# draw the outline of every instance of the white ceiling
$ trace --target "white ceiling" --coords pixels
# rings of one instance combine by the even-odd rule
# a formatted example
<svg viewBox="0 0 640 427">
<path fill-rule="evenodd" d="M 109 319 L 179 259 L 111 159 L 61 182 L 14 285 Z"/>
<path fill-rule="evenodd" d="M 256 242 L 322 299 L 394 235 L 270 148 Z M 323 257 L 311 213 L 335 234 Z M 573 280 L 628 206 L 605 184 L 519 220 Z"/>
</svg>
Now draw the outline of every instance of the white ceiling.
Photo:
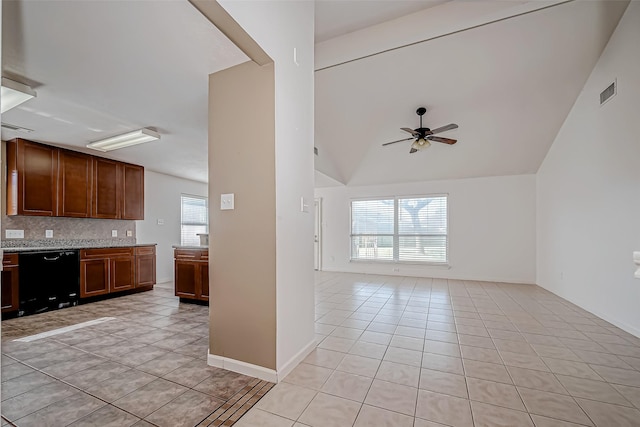
<svg viewBox="0 0 640 427">
<path fill-rule="evenodd" d="M 628 2 L 624 1 L 573 2 L 316 72 L 316 145 L 321 150 L 315 167 L 329 177 L 350 184 L 368 184 L 528 173 L 535 173 Z M 2 116 L 3 122 L 36 130 L 30 135 L 1 130 L 3 140 L 19 136 L 82 150 L 87 142 L 143 127 L 156 128 L 162 135 L 161 141 L 108 153 L 108 157 L 143 165 L 149 169 L 200 181 L 207 181 L 207 118 L 208 74 L 248 60 L 245 56 L 186 0 L 134 2 L 52 1 L 23 0 L 3 3 L 3 75 L 33 85 L 39 96 Z M 457 1 L 320 1 L 316 3 L 316 40 L 336 37 L 322 44 L 323 55 L 335 45 L 336 57 L 344 58 L 359 39 L 371 45 L 353 53 L 375 50 L 375 40 L 406 40 L 416 34 L 465 21 L 481 11 L 521 7 L 527 3 L 552 4 L 551 0 L 543 2 L 510 1 L 463 2 Z M 382 148 L 381 143 L 404 137 L 398 127 L 417 127 L 416 108 L 423 105 L 429 109 L 424 123 L 432 128 L 456 121 L 461 129 L 443 135 L 461 140 L 456 146 L 433 145 L 429 150 L 408 156 L 408 143 Z"/>
<path fill-rule="evenodd" d="M 628 3 L 613 1 L 574 1 L 357 61 L 316 72 L 315 111 L 315 143 L 322 159 L 317 158 L 316 168 L 335 179 L 351 185 L 361 185 L 430 180 L 535 173 L 540 165 L 590 72 Z M 454 122 L 461 128 L 441 135 L 460 140 L 454 147 L 435 143 L 427 150 L 409 156 L 410 141 L 382 148 L 381 143 L 407 137 L 400 127 L 418 127 L 415 111 L 418 106 L 426 106 L 425 126 L 433 128 Z M 367 39 L 367 34 L 375 35 L 376 27 L 363 29 L 361 39 Z M 457 2 L 450 2 L 429 10 L 449 7 Z M 335 38 L 336 45 L 346 44 Z"/>
<path fill-rule="evenodd" d="M 23 1 L 3 2 L 2 75 L 31 84 L 38 93 L 37 97 L 2 115 L 2 122 L 33 129 L 34 133 L 24 134 L 2 130 L 2 140 L 18 137 L 77 148 L 97 139 L 145 127 L 156 128 L 162 136 L 160 141 L 111 152 L 105 156 L 142 165 L 156 171 L 200 181 L 207 181 L 208 74 L 248 61 L 247 57 L 187 1 Z"/>
<path fill-rule="evenodd" d="M 399 0 L 390 1 L 378 0 L 315 0 L 315 39 L 316 43 L 320 42 L 377 24 L 444 3 L 451 0 L 411 0 L 407 1 Z"/>
</svg>

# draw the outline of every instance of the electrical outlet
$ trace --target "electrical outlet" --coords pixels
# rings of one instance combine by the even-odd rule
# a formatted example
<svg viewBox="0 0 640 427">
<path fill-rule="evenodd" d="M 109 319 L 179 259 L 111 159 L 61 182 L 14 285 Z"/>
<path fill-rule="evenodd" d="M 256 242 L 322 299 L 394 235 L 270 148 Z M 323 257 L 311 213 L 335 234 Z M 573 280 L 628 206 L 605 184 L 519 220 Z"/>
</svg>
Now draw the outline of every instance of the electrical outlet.
<svg viewBox="0 0 640 427">
<path fill-rule="evenodd" d="M 15 239 L 23 239 L 24 237 L 24 230 L 11 230 L 7 229 L 5 233 L 6 238 Z"/>
<path fill-rule="evenodd" d="M 394 269 L 393 267 L 393 272 L 398 272 L 401 270 L 399 268 L 395 267 Z"/>
<path fill-rule="evenodd" d="M 45 238 L 53 238 L 53 230 L 45 230 Z"/>
<path fill-rule="evenodd" d="M 157 225 L 163 225 L 165 224 L 165 220 L 163 219 L 157 219 Z"/>
<path fill-rule="evenodd" d="M 127 230 L 126 232 L 126 236 L 128 237 L 132 237 L 132 230 Z"/>
<path fill-rule="evenodd" d="M 113 237 L 117 237 L 118 235 L 118 234 L 117 230 L 112 230 L 111 235 Z"/>
</svg>

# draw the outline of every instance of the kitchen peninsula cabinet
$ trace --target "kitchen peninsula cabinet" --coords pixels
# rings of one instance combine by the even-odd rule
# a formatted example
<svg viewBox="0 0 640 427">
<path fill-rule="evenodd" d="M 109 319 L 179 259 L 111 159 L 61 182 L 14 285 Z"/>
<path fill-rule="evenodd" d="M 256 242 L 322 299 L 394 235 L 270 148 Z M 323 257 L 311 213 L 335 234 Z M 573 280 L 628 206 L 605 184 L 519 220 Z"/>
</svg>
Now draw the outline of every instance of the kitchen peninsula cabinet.
<svg viewBox="0 0 640 427">
<path fill-rule="evenodd" d="M 4 313 L 17 311 L 19 307 L 19 279 L 18 254 L 7 254 L 5 253 L 2 261 L 1 288 L 1 312 Z"/>
<path fill-rule="evenodd" d="M 200 301 L 209 301 L 209 276 L 208 253 L 208 248 L 176 248 L 174 252 L 175 266 L 175 295 L 182 298 Z"/>
<path fill-rule="evenodd" d="M 20 139 L 15 139 L 7 142 L 7 166 L 8 170 L 7 191 L 7 215 L 55 216 L 137 220 L 144 220 L 144 167 L 94 156 Z"/>
</svg>

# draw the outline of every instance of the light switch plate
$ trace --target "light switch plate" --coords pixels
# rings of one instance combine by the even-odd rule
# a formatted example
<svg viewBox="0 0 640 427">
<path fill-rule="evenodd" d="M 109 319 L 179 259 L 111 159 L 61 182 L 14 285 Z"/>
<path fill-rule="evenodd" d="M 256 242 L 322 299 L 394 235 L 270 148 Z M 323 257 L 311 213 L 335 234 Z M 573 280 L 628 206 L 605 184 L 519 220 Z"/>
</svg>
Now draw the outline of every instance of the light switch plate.
<svg viewBox="0 0 640 427">
<path fill-rule="evenodd" d="M 10 238 L 15 239 L 20 238 L 20 239 L 24 238 L 24 230 L 11 230 L 7 229 L 5 233 L 6 238 Z"/>
<path fill-rule="evenodd" d="M 640 251 L 634 251 L 633 253 L 633 257 L 634 263 L 636 267 L 636 272 L 635 270 L 634 276 L 635 278 L 640 279 Z"/>
<path fill-rule="evenodd" d="M 45 230 L 45 238 L 53 238 L 53 230 Z"/>
<path fill-rule="evenodd" d="M 112 230 L 111 235 L 113 237 L 117 237 L 118 235 L 118 234 L 117 230 Z"/>
<path fill-rule="evenodd" d="M 220 209 L 223 210 L 233 210 L 234 208 L 234 193 L 231 193 L 227 194 L 221 194 L 221 202 Z"/>
<path fill-rule="evenodd" d="M 165 220 L 163 219 L 157 219 L 157 225 L 163 225 L 165 224 Z"/>
<path fill-rule="evenodd" d="M 303 197 L 301 197 L 301 212 L 308 213 L 309 213 L 309 203 L 307 199 Z"/>
</svg>

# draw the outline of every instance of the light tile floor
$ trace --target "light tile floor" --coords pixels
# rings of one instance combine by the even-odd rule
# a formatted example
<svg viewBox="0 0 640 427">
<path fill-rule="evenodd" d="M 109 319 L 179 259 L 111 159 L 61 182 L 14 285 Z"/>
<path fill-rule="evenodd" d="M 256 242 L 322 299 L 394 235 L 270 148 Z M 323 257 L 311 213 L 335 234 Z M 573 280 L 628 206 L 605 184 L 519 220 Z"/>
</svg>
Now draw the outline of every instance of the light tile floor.
<svg viewBox="0 0 640 427">
<path fill-rule="evenodd" d="M 238 427 L 270 426 L 357 427 L 435 427 L 439 426 L 472 427 L 560 427 L 583 426 L 612 427 L 640 426 L 640 339 L 631 335 L 537 286 L 481 282 L 331 273 L 317 273 L 316 278 L 316 326 L 318 347 L 283 382 L 277 385 L 237 423 Z"/>
<path fill-rule="evenodd" d="M 173 283 L 156 285 L 154 290 L 2 322 L 2 426 L 9 420 L 19 427 L 87 426 L 114 427 L 137 426 L 184 427 L 231 425 L 272 387 L 270 383 L 208 366 L 206 360 L 208 349 L 208 307 L 180 302 L 173 294 Z M 16 337 L 28 336 L 101 317 L 116 317 L 113 320 L 27 343 L 13 341 Z"/>
</svg>

